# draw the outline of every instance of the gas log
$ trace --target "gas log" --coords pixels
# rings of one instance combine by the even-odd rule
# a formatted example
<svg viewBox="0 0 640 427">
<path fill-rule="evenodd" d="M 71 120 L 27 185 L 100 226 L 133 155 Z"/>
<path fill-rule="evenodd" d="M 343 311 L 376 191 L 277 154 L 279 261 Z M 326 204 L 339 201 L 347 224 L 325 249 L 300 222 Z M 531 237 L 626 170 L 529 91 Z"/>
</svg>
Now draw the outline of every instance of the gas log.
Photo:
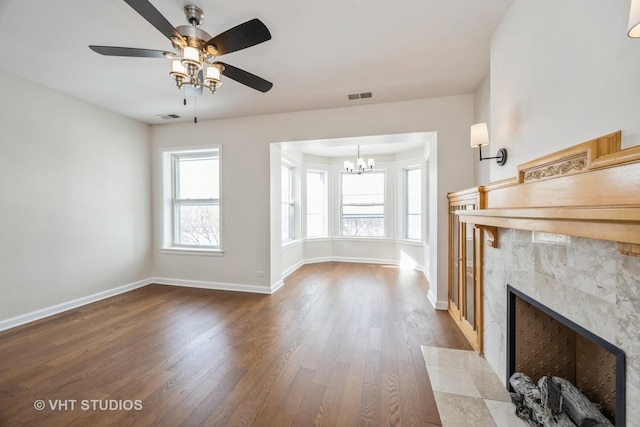
<svg viewBox="0 0 640 427">
<path fill-rule="evenodd" d="M 522 373 L 514 373 L 508 381 L 516 393 L 512 393 L 512 400 L 516 406 L 516 414 L 521 418 L 526 420 L 533 426 L 556 427 L 568 427 L 572 426 L 587 427 L 614 427 L 611 423 L 600 411 L 598 407 L 585 396 L 570 382 L 562 378 L 545 376 L 540 379 L 537 385 L 526 375 Z"/>
</svg>

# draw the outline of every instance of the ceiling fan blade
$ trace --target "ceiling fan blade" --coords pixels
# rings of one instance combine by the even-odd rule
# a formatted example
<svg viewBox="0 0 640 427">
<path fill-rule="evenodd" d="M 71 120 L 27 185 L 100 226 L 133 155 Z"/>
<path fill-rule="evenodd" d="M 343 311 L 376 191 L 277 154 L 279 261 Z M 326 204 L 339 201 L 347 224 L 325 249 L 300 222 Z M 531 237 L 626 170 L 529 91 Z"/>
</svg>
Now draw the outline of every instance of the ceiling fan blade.
<svg viewBox="0 0 640 427">
<path fill-rule="evenodd" d="M 246 71 L 236 67 L 220 62 L 215 62 L 224 66 L 223 75 L 240 83 L 262 92 L 267 92 L 272 88 L 273 84 L 270 82 Z"/>
<path fill-rule="evenodd" d="M 271 39 L 271 34 L 263 22 L 255 18 L 228 30 L 214 37 L 205 43 L 204 47 L 205 51 L 208 46 L 215 46 L 219 55 L 233 52 L 253 46 Z"/>
<path fill-rule="evenodd" d="M 171 58 L 177 56 L 172 52 L 163 51 L 157 50 L 122 47 L 106 46 L 100 46 L 90 45 L 89 48 L 95 52 L 102 55 L 111 56 L 136 57 L 155 58 Z"/>
<path fill-rule="evenodd" d="M 186 42 L 182 36 L 166 18 L 147 0 L 123 0 L 128 4 L 146 20 L 151 24 L 170 40 L 174 37 L 186 43 Z"/>
</svg>

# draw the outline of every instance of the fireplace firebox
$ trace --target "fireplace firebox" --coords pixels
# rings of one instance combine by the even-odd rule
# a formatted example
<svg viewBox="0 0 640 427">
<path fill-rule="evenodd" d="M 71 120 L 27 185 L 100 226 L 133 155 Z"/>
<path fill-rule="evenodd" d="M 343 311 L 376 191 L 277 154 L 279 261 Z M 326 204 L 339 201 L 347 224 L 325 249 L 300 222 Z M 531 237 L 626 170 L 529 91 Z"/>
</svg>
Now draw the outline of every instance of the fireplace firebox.
<svg viewBox="0 0 640 427">
<path fill-rule="evenodd" d="M 535 382 L 545 375 L 565 378 L 575 385 L 586 396 L 593 402 L 601 406 L 603 414 L 617 426 L 625 426 L 625 355 L 623 350 L 568 319 L 511 286 L 507 284 L 507 387 L 511 389 L 508 380 L 515 372 L 525 373 Z"/>
</svg>

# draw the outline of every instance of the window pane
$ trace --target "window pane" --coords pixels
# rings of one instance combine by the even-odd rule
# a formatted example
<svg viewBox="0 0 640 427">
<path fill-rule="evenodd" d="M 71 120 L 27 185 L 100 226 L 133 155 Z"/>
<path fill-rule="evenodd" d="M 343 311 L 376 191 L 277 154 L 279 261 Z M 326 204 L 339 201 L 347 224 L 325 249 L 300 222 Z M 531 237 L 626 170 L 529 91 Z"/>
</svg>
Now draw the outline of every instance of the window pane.
<svg viewBox="0 0 640 427">
<path fill-rule="evenodd" d="M 176 199 L 207 199 L 211 198 L 215 199 L 219 198 L 219 157 L 195 157 L 179 156 L 177 159 L 178 185 Z"/>
<path fill-rule="evenodd" d="M 282 209 L 282 237 L 283 241 L 293 239 L 294 237 L 295 206 L 293 203 L 293 169 L 287 166 L 282 166 L 281 187 Z"/>
<path fill-rule="evenodd" d="M 326 174 L 324 171 L 307 171 L 306 190 L 306 212 L 307 216 L 306 237 L 323 237 L 327 236 L 327 207 Z"/>
<path fill-rule="evenodd" d="M 407 239 L 413 239 L 420 240 L 422 236 L 421 235 L 421 215 L 411 214 L 407 216 Z"/>
<path fill-rule="evenodd" d="M 373 195 L 374 197 L 384 195 L 384 173 L 367 173 L 359 175 L 353 175 L 344 173 L 346 174 L 342 174 L 342 196 L 349 196 L 353 195 L 358 196 Z"/>
<path fill-rule="evenodd" d="M 288 205 L 283 204 L 282 221 L 282 239 L 283 241 L 288 240 L 290 239 L 291 219 L 288 213 Z"/>
<path fill-rule="evenodd" d="M 325 203 L 325 189 L 323 173 L 313 172 L 307 172 L 307 212 L 319 214 L 323 212 Z"/>
<path fill-rule="evenodd" d="M 220 210 L 218 205 L 178 205 L 177 210 L 177 223 L 179 227 L 176 234 L 177 244 L 182 245 L 190 245 L 219 246 L 219 214 Z"/>
<path fill-rule="evenodd" d="M 405 191 L 406 201 L 405 232 L 405 238 L 419 240 L 422 238 L 422 231 L 421 224 L 422 212 L 421 191 L 422 187 L 421 182 L 421 169 L 411 169 L 406 171 L 406 187 Z"/>
<path fill-rule="evenodd" d="M 375 236 L 380 237 L 385 235 L 384 224 L 384 210 L 385 194 L 384 190 L 385 175 L 381 172 L 357 175 L 341 174 L 341 181 L 341 211 L 342 215 L 341 222 L 341 234 L 347 236 Z"/>
<path fill-rule="evenodd" d="M 384 213 L 384 205 L 362 206 L 343 205 L 343 216 L 372 216 L 383 217 Z"/>
<path fill-rule="evenodd" d="M 421 169 L 413 169 L 407 171 L 407 209 L 408 213 L 413 214 L 421 214 Z"/>
<path fill-rule="evenodd" d="M 282 203 L 291 201 L 292 197 L 292 170 L 285 166 L 282 167 L 281 186 L 281 191 Z"/>
<path fill-rule="evenodd" d="M 324 218 L 324 216 L 313 214 L 307 214 L 307 237 L 326 237 L 326 228 Z"/>
<path fill-rule="evenodd" d="M 343 216 L 342 221 L 342 235 L 349 236 L 372 236 L 380 237 L 384 236 L 384 218 L 380 217 L 347 217 Z"/>
</svg>

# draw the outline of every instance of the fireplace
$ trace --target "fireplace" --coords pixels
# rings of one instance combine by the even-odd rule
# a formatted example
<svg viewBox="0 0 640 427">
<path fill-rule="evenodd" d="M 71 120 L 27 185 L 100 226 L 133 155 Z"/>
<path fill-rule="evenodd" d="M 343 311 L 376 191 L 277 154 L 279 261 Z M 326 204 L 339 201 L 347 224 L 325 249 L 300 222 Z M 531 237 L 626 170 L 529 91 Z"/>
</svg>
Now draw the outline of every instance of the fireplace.
<svg viewBox="0 0 640 427">
<path fill-rule="evenodd" d="M 593 402 L 601 406 L 603 414 L 615 425 L 625 426 L 625 356 L 623 350 L 573 322 L 511 286 L 507 284 L 507 380 L 514 372 L 521 372 L 528 376 L 536 383 L 544 375 L 566 378 Z"/>
</svg>

